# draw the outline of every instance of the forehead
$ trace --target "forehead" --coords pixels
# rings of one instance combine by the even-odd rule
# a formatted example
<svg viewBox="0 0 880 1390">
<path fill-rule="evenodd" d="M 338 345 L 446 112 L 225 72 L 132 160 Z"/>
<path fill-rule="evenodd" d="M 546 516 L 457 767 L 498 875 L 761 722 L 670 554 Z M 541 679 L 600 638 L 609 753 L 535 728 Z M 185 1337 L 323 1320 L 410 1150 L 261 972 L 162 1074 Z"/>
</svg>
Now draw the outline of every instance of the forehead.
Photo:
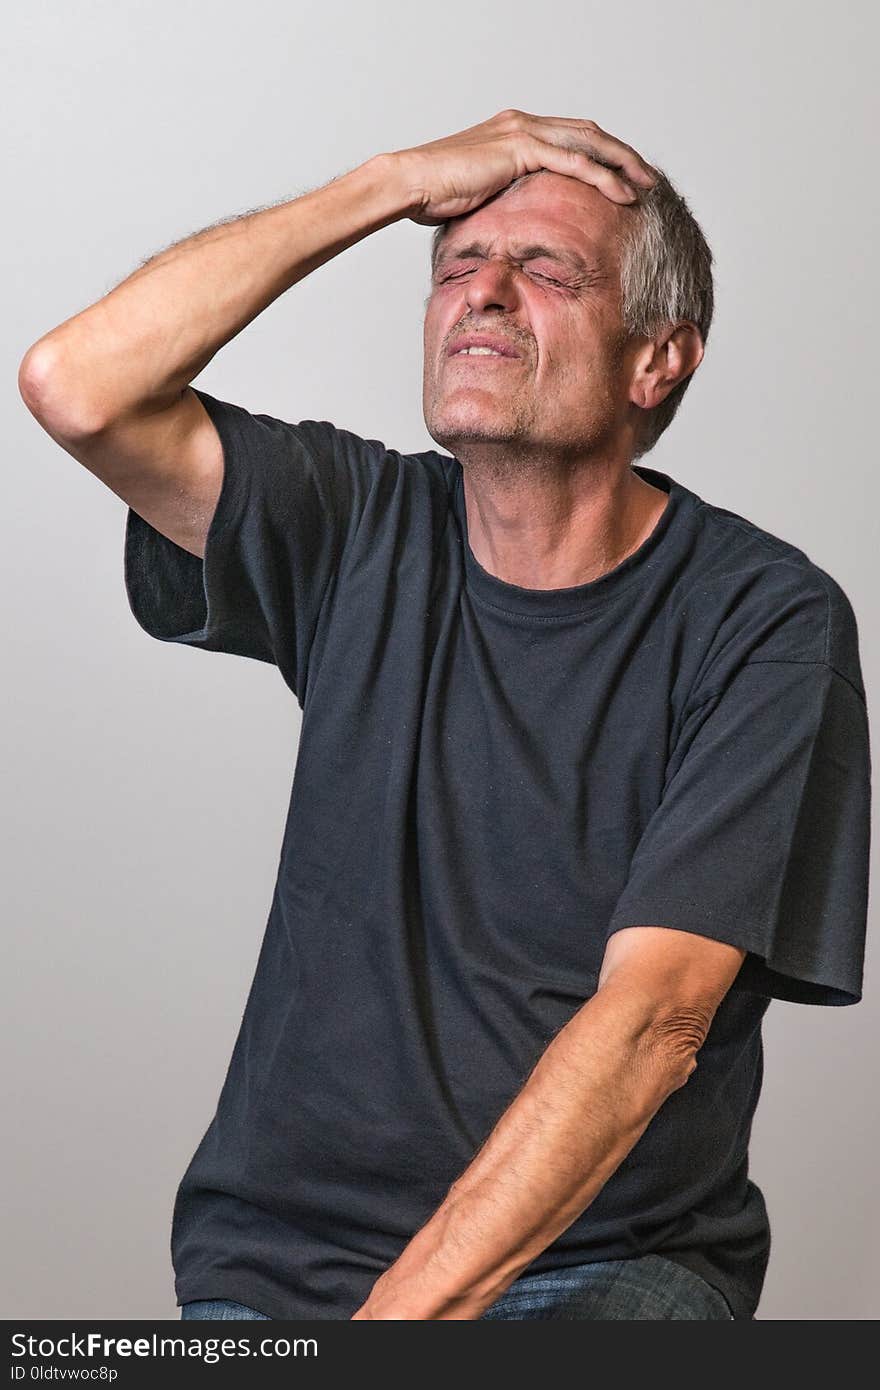
<svg viewBox="0 0 880 1390">
<path fill-rule="evenodd" d="M 621 208 L 582 180 L 546 171 L 541 171 L 523 182 L 510 185 L 471 213 L 450 221 L 438 246 L 437 261 L 477 245 L 484 254 L 505 249 L 533 255 L 543 247 L 591 267 L 601 266 L 609 269 L 617 264 L 617 247 L 620 223 Z"/>
</svg>

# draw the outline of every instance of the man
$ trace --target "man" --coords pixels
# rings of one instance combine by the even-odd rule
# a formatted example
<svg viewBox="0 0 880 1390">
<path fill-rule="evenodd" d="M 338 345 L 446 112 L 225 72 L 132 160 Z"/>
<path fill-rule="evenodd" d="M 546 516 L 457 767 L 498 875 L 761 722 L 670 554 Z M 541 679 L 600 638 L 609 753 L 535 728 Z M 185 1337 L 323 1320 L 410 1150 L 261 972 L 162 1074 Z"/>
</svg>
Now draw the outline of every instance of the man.
<svg viewBox="0 0 880 1390">
<path fill-rule="evenodd" d="M 21 365 L 22 396 L 48 432 L 128 503 L 124 577 L 135 618 L 153 637 L 276 663 L 304 716 L 275 895 L 251 991 L 218 1108 L 178 1190 L 171 1241 L 183 1317 L 750 1319 L 758 1303 L 770 1246 L 767 1210 L 748 1172 L 748 1137 L 761 1083 L 761 1021 L 771 998 L 846 1005 L 861 998 L 867 887 L 870 752 L 855 616 L 843 590 L 797 548 L 702 498 L 668 475 L 635 463 L 666 429 L 702 356 L 712 314 L 711 254 L 686 205 L 663 174 L 594 123 L 508 111 L 446 140 L 378 157 L 316 192 L 203 232 L 154 258 L 101 300 L 36 343 Z M 402 217 L 437 228 L 425 324 L 424 411 L 431 438 L 452 452 L 405 455 L 325 421 L 283 422 L 189 386 L 221 346 L 287 288 L 352 243 Z"/>
</svg>

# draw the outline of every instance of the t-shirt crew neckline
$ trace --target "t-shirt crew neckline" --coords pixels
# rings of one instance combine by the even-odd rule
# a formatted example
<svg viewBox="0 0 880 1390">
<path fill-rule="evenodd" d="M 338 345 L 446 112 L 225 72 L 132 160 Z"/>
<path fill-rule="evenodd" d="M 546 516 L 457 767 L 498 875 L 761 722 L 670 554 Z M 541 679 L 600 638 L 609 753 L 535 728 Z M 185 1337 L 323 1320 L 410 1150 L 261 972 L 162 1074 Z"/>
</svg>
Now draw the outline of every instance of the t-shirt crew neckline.
<svg viewBox="0 0 880 1390">
<path fill-rule="evenodd" d="M 642 465 L 632 464 L 633 469 L 642 479 L 668 494 L 668 502 L 653 529 L 640 546 L 619 564 L 595 580 L 578 585 L 552 589 L 531 589 L 512 584 L 490 573 L 477 560 L 470 545 L 463 485 L 463 470 L 458 460 L 454 460 L 453 508 L 457 519 L 464 558 L 467 589 L 479 599 L 496 608 L 520 615 L 551 618 L 576 615 L 609 603 L 646 575 L 657 563 L 660 547 L 680 525 L 694 497 L 689 490 L 665 473 Z"/>
</svg>

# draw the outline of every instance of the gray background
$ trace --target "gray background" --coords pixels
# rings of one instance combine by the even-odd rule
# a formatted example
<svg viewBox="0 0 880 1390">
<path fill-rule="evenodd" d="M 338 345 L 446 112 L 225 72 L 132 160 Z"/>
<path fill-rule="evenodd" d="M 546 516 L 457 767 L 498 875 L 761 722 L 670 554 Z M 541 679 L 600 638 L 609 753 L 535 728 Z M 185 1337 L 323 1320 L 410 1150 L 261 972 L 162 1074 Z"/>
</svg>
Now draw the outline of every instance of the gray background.
<svg viewBox="0 0 880 1390">
<path fill-rule="evenodd" d="M 306 191 L 381 151 L 424 143 L 481 121 L 505 107 L 593 119 L 664 167 L 688 199 L 716 254 L 717 312 L 705 359 L 673 425 L 645 462 L 801 547 L 844 586 L 858 617 L 869 709 L 878 687 L 876 575 L 876 96 L 877 8 L 869 4 L 552 3 L 323 4 L 87 3 L 13 7 L 5 21 L 3 430 L 6 446 L 3 565 L 3 991 L 3 1317 L 176 1318 L 168 1244 L 174 1189 L 213 1112 L 239 1024 L 271 900 L 299 730 L 299 710 L 274 668 L 256 662 L 154 642 L 134 622 L 122 584 L 124 503 L 43 434 L 16 393 L 17 364 L 34 339 L 102 296 L 143 258 L 216 219 Z M 770 1208 L 774 1245 L 759 1318 L 875 1319 L 880 1308 L 874 1083 L 880 1004 L 876 938 L 869 936 L 865 1000 L 855 1008 L 829 1009 L 773 1002 L 765 1025 L 766 1077 L 753 1137 L 751 1170 Z M 431 447 L 421 415 L 421 328 L 430 230 L 404 220 L 363 240 L 288 292 L 221 352 L 196 381 L 216 396 L 290 419 L 324 418 L 407 451 Z"/>
</svg>

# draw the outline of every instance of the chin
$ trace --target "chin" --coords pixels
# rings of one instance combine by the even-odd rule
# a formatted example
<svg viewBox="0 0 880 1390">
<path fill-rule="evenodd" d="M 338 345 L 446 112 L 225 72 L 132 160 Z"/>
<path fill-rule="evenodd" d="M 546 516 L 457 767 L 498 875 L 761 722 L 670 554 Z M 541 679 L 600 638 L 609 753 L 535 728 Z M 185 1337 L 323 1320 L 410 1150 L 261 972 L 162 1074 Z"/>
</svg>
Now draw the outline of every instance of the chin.
<svg viewBox="0 0 880 1390">
<path fill-rule="evenodd" d="M 516 420 L 514 411 L 511 407 L 505 408 L 498 402 L 484 396 L 482 401 L 472 399 L 455 403 L 446 403 L 424 415 L 430 436 L 447 446 L 452 443 L 463 441 L 502 441 L 515 439 L 521 430 L 521 423 Z"/>
</svg>

